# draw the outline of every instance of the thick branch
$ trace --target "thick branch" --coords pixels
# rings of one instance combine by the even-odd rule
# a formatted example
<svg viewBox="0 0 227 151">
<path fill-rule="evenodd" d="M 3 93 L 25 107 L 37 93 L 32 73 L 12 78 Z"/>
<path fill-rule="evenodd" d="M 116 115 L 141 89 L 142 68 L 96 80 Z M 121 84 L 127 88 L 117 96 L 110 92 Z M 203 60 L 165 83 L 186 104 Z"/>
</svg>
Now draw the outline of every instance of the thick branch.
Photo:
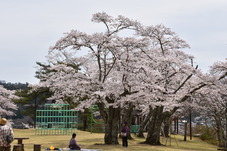
<svg viewBox="0 0 227 151">
<path fill-rule="evenodd" d="M 174 94 L 176 94 L 181 88 L 182 87 L 183 87 L 186 82 L 194 75 L 192 74 L 188 76 L 184 81 L 173 93 Z M 198 67 L 198 65 L 197 65 L 195 69 L 199 68 Z"/>
<path fill-rule="evenodd" d="M 227 72 L 226 72 L 221 76 L 220 76 L 218 80 L 220 80 L 226 77 L 227 76 Z"/>
<path fill-rule="evenodd" d="M 100 113 L 104 121 L 106 122 L 108 118 L 108 114 L 107 111 L 106 111 L 103 103 L 97 103 L 97 105 L 99 108 Z"/>
<path fill-rule="evenodd" d="M 190 95 L 185 95 L 179 102 L 181 103 L 185 101 L 189 98 L 191 94 L 192 94 L 198 90 L 204 87 L 204 86 L 208 86 L 207 85 L 206 83 L 202 83 L 201 85 L 193 89 L 189 92 Z"/>
</svg>

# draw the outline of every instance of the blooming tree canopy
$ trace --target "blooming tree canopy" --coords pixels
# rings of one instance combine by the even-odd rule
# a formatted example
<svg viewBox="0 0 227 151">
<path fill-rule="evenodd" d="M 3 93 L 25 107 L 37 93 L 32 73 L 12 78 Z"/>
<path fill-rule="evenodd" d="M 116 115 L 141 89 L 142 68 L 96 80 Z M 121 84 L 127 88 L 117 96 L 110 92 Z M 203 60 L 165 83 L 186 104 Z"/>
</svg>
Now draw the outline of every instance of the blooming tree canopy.
<svg viewBox="0 0 227 151">
<path fill-rule="evenodd" d="M 14 91 L 12 91 L 5 89 L 1 84 L 0 86 L 0 116 L 7 115 L 14 115 L 13 111 L 11 110 L 16 110 L 17 108 L 17 107 L 12 101 L 12 99 L 18 98 L 18 97 L 14 95 Z"/>
<path fill-rule="evenodd" d="M 37 86 L 32 88 L 47 87 L 55 94 L 50 98 L 59 102 L 63 102 L 69 98 L 74 102 L 78 104 L 78 109 L 82 110 L 89 107 L 94 104 L 98 106 L 106 125 L 105 144 L 117 144 L 118 125 L 120 114 L 123 108 L 127 108 L 131 106 L 145 114 L 150 115 L 149 120 L 154 126 L 150 126 L 146 142 L 150 144 L 160 144 L 159 139 L 160 128 L 163 120 L 169 117 L 195 92 L 201 88 L 213 82 L 213 79 L 201 73 L 197 68 L 192 67 L 190 63 L 193 56 L 183 52 L 183 48 L 189 48 L 189 45 L 183 40 L 178 37 L 178 35 L 163 25 L 149 26 L 144 26 L 140 23 L 122 16 L 114 18 L 103 12 L 93 15 L 92 21 L 99 23 L 103 23 L 105 27 L 105 31 L 100 33 L 88 34 L 76 30 L 72 30 L 59 40 L 56 43 L 49 51 L 48 56 L 48 70 L 54 72 L 39 72 L 41 81 Z"/>
<path fill-rule="evenodd" d="M 226 71 L 227 67 L 225 62 L 217 62 L 211 67 L 209 75 L 213 79 L 213 83 L 203 88 L 198 91 L 193 96 L 193 98 L 197 104 L 196 108 L 205 119 L 210 119 L 211 122 L 215 128 L 219 145 L 223 145 L 224 140 L 226 140 L 225 134 L 224 133 L 226 124 L 227 114 L 227 109 L 226 111 L 227 105 L 227 86 Z"/>
</svg>

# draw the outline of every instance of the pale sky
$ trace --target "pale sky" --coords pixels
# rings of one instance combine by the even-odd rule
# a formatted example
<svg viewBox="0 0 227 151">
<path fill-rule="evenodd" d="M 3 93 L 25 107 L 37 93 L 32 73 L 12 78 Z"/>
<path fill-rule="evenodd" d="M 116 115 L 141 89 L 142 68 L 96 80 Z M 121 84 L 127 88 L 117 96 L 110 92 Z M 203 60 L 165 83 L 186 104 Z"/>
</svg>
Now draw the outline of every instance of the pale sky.
<svg viewBox="0 0 227 151">
<path fill-rule="evenodd" d="M 116 17 L 120 15 L 136 20 L 147 26 L 151 25 L 162 24 L 170 28 L 179 35 L 179 37 L 187 41 L 192 48 L 185 51 L 195 57 L 194 64 L 198 65 L 205 73 L 213 63 L 219 61 L 224 61 L 227 56 L 227 0 L 114 0 L 110 1 L 106 0 L 0 0 L 0 79 L 9 82 L 19 82 L 23 83 L 27 82 L 33 84 L 38 83 L 38 79 L 34 77 L 36 69 L 36 62 L 45 62 L 49 47 L 54 45 L 56 41 L 63 37 L 63 33 L 68 32 L 73 29 L 88 33 L 93 33 L 104 29 L 104 25 L 91 22 L 92 14 L 99 12 L 105 12 L 111 16 Z"/>
</svg>

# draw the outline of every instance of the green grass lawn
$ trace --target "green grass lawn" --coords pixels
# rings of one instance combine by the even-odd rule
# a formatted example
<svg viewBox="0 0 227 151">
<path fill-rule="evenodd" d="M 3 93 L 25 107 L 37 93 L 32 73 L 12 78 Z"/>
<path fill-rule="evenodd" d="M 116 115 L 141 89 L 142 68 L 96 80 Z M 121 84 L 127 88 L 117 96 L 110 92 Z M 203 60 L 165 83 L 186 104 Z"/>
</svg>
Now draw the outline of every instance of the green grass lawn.
<svg viewBox="0 0 227 151">
<path fill-rule="evenodd" d="M 161 140 L 163 144 L 167 145 L 161 146 L 153 146 L 144 144 L 140 144 L 146 139 L 137 138 L 136 136 L 132 135 L 134 139 L 135 140 L 129 140 L 129 147 L 124 149 L 121 145 L 122 143 L 120 137 L 119 140 L 119 145 L 102 145 L 103 143 L 104 134 L 98 133 L 91 133 L 77 130 L 77 134 L 77 138 L 76 138 L 78 143 L 82 148 L 91 149 L 101 149 L 104 151 L 159 151 L 215 151 L 217 150 L 217 146 L 211 145 L 203 141 L 198 138 L 193 138 L 192 140 L 184 141 L 183 140 L 183 136 L 175 135 L 171 135 L 171 141 L 169 138 L 166 143 L 166 139 L 162 138 Z M 71 135 L 52 135 L 48 136 L 40 135 L 35 135 L 35 130 L 33 129 L 14 129 L 14 133 L 15 137 L 29 137 L 29 139 L 23 141 L 25 147 L 25 151 L 33 151 L 33 145 L 36 144 L 41 144 L 41 147 L 43 151 L 47 148 L 51 146 L 51 145 L 58 148 L 64 148 L 68 146 L 69 141 L 71 137 Z M 15 140 L 12 145 L 17 144 L 17 140 Z M 101 144 L 99 145 L 94 145 L 96 144 Z"/>
</svg>

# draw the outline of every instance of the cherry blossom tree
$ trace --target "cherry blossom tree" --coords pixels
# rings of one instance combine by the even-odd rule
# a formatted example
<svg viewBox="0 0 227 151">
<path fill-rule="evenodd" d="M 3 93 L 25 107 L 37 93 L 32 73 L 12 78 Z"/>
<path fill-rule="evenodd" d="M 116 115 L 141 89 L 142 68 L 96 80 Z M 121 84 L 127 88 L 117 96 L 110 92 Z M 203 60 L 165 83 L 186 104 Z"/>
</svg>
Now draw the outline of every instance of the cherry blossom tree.
<svg viewBox="0 0 227 151">
<path fill-rule="evenodd" d="M 126 95 L 135 92 L 131 92 L 130 87 L 127 83 L 128 68 L 123 66 L 129 66 L 130 51 L 146 46 L 146 43 L 139 39 L 118 36 L 118 33 L 124 30 L 135 30 L 139 27 L 139 23 L 122 16 L 119 16 L 115 19 L 105 13 L 98 13 L 94 15 L 92 21 L 104 23 L 106 30 L 104 33 L 97 33 L 90 35 L 74 30 L 73 30 L 57 42 L 55 46 L 49 51 L 48 57 L 48 61 L 51 65 L 49 70 L 57 71 L 40 76 L 42 79 L 38 87 L 45 86 L 55 93 L 50 99 L 54 99 L 58 102 L 64 101 L 68 97 L 79 103 L 78 109 L 83 109 L 95 104 L 99 107 L 100 112 L 106 124 L 105 144 L 118 144 L 119 118 L 121 109 L 124 105 L 124 101 L 122 101 Z M 65 64 L 78 64 L 80 70 L 78 71 Z M 78 52 L 88 52 L 87 54 L 81 57 L 77 57 Z M 81 101 L 82 98 L 86 98 L 86 100 Z"/>
<path fill-rule="evenodd" d="M 198 105 L 196 107 L 197 109 L 204 118 L 210 118 L 213 123 L 216 130 L 217 137 L 219 145 L 223 145 L 224 140 L 226 140 L 224 132 L 225 131 L 226 119 L 227 115 L 226 113 L 227 97 L 227 93 L 226 86 L 227 82 L 225 77 L 226 71 L 226 63 L 220 62 L 214 64 L 211 68 L 209 76 L 213 77 L 214 81 L 212 85 L 209 85 L 203 88 L 193 95 L 193 97 L 195 101 Z"/>
<path fill-rule="evenodd" d="M 218 78 L 218 84 L 216 84 L 220 91 L 219 90 L 219 94 L 221 94 L 221 99 L 218 100 L 219 103 L 217 103 L 220 108 L 219 107 L 219 112 L 221 112 L 223 108 L 222 109 L 223 105 L 225 108 L 225 112 L 223 116 L 221 116 L 225 119 L 225 123 L 224 123 L 222 118 L 222 122 L 225 124 L 220 124 L 223 125 L 221 126 L 225 125 L 225 129 L 223 126 L 223 131 L 225 131 L 225 138 L 224 135 L 221 131 L 216 132 L 220 134 L 217 135 L 223 135 L 222 139 L 225 140 L 225 148 L 227 145 L 227 103 L 226 88 L 226 84 L 227 66 L 227 62 L 216 62 L 211 68 L 210 72 L 217 80 Z M 220 123 L 218 125 L 218 119 L 216 123 L 217 127 L 218 127 Z M 219 137 L 221 136 L 217 136 Z"/>
<path fill-rule="evenodd" d="M 197 94 L 196 100 L 199 105 L 197 106 L 198 112 L 199 110 L 201 114 L 204 119 L 211 119 L 211 121 L 213 124 L 216 130 L 216 131 L 218 142 L 219 145 L 223 144 L 224 136 L 224 131 L 225 119 L 224 121 L 226 104 L 225 98 L 226 99 L 223 95 L 224 94 L 220 94 L 220 89 L 216 89 L 218 88 L 214 86 L 211 87 L 202 89 L 199 94 Z"/>
<path fill-rule="evenodd" d="M 82 110 L 89 107 L 94 104 L 98 106 L 101 115 L 105 123 L 105 135 L 104 140 L 105 144 L 118 144 L 119 120 L 122 111 L 129 111 L 132 109 L 140 110 L 143 115 L 147 115 L 148 133 L 145 143 L 159 145 L 160 143 L 160 131 L 162 123 L 173 115 L 195 92 L 204 87 L 213 83 L 213 79 L 208 76 L 201 73 L 198 69 L 191 66 L 190 61 L 194 57 L 183 52 L 183 48 L 189 48 L 189 45 L 183 40 L 178 37 L 178 35 L 163 25 L 149 26 L 144 26 L 137 21 L 132 20 L 122 16 L 114 18 L 103 12 L 94 14 L 91 20 L 98 23 L 103 23 L 106 27 L 104 32 L 91 34 L 87 34 L 76 30 L 71 31 L 62 38 L 50 49 L 47 57 L 49 65 L 47 66 L 48 70 L 54 72 L 39 72 L 41 81 L 37 86 L 33 86 L 33 90 L 40 87 L 47 87 L 55 94 L 50 98 L 59 102 L 63 102 L 69 99 L 78 104 L 77 109 Z M 223 73 L 215 80 L 218 80 L 226 76 L 224 68 Z"/>
<path fill-rule="evenodd" d="M 14 110 L 18 109 L 17 108 L 17 106 L 12 102 L 12 98 L 13 99 L 19 98 L 18 97 L 14 95 L 14 91 L 12 91 L 5 89 L 1 84 L 0 87 L 0 117 L 7 115 L 11 115 L 10 116 L 14 115 L 13 109 Z"/>
<path fill-rule="evenodd" d="M 145 142 L 149 144 L 160 145 L 160 131 L 162 123 L 168 119 L 181 105 L 181 103 L 187 100 L 187 96 L 194 91 L 192 86 L 190 85 L 192 80 L 191 81 L 193 75 L 201 74 L 189 64 L 190 61 L 193 57 L 183 52 L 182 49 L 189 47 L 189 45 L 168 28 L 162 25 L 158 25 L 154 26 L 147 27 L 140 31 L 141 35 L 149 38 L 150 42 L 150 47 L 146 50 L 142 50 L 143 56 L 144 59 L 141 59 L 141 64 L 143 64 L 142 70 L 140 73 L 141 76 L 139 80 L 142 85 L 140 87 L 144 87 L 144 90 L 139 92 L 144 96 L 144 101 L 147 102 L 145 107 L 147 115 L 151 115 L 148 118 L 148 134 Z"/>
</svg>

